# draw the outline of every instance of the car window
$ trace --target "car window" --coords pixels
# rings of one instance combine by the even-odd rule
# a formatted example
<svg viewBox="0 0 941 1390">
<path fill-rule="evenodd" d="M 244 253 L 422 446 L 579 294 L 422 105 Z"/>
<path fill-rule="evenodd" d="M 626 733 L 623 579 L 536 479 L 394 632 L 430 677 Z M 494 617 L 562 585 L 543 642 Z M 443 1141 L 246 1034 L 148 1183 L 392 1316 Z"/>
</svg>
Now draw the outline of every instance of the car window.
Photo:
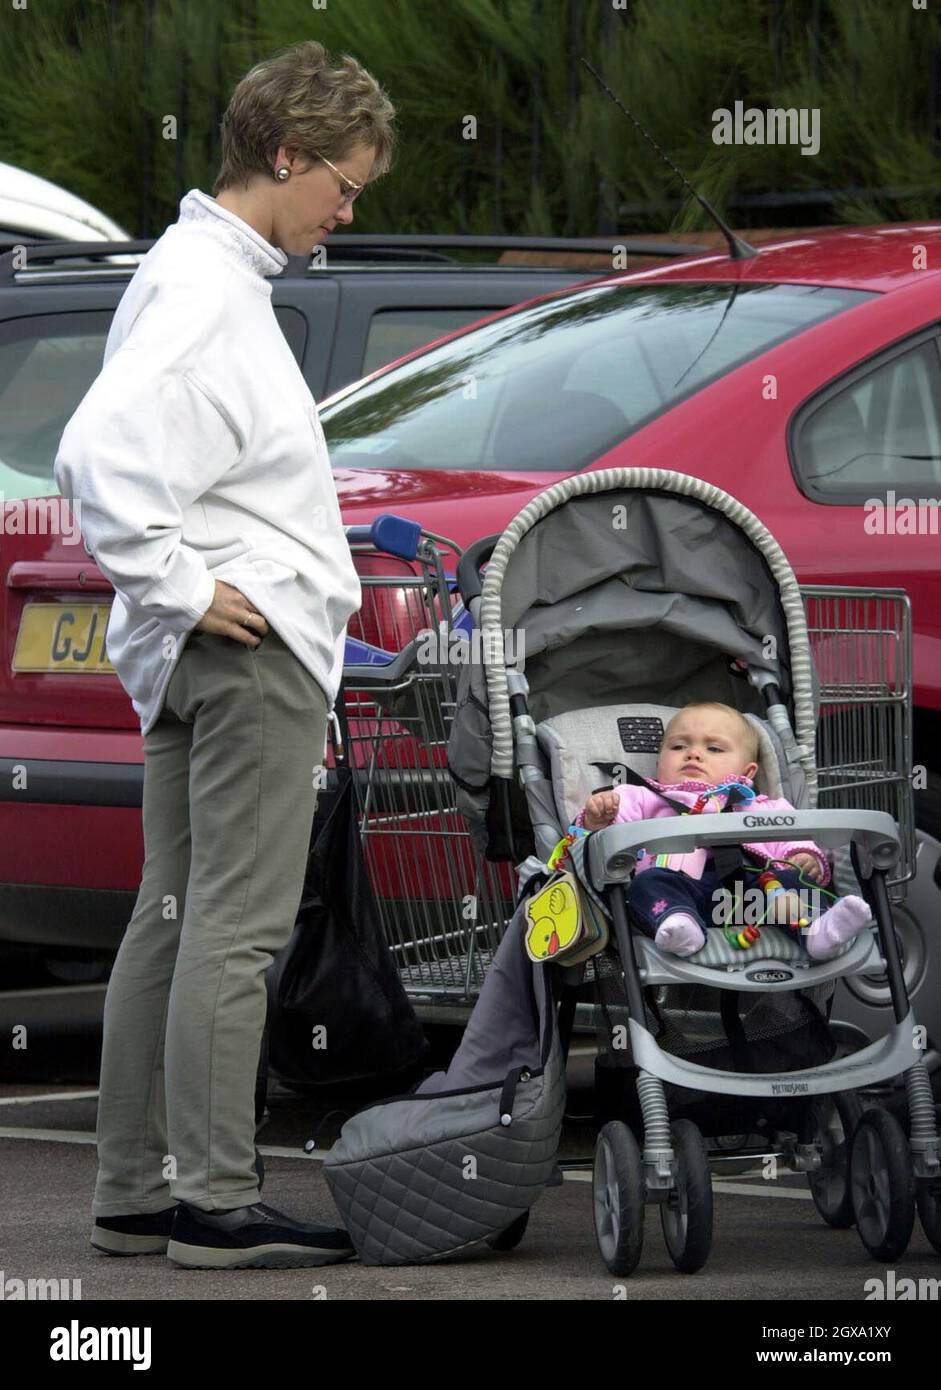
<svg viewBox="0 0 941 1390">
<path fill-rule="evenodd" d="M 57 492 L 52 470 L 61 435 L 73 412 L 101 368 L 104 346 L 112 315 L 107 311 L 17 319 L 3 324 L 0 333 L 0 490 L 8 500 Z"/>
<path fill-rule="evenodd" d="M 18 318 L 0 324 L 0 495 L 10 500 L 57 493 L 53 468 L 62 433 L 78 405 L 101 370 L 112 310 Z M 300 363 L 306 331 L 306 319 L 297 309 L 280 307 L 274 310 L 291 348 Z"/>
<path fill-rule="evenodd" d="M 941 363 L 937 336 L 933 336 L 853 373 L 846 385 L 828 388 L 826 395 L 803 409 L 792 435 L 792 457 L 797 478 L 806 493 L 816 500 L 847 503 L 864 500 L 887 489 L 936 490 L 941 486 Z"/>
<path fill-rule="evenodd" d="M 365 376 L 400 357 L 425 345 L 446 334 L 495 312 L 503 305 L 473 307 L 420 307 L 378 310 L 371 318 L 360 376 Z"/>
<path fill-rule="evenodd" d="M 657 283 L 590 286 L 524 308 L 433 349 L 346 393 L 322 409 L 321 416 L 333 464 L 337 467 L 482 469 L 512 471 L 577 471 L 634 431 L 712 381 L 778 343 L 872 297 L 868 292 L 827 287 L 788 285 L 669 284 Z"/>
</svg>

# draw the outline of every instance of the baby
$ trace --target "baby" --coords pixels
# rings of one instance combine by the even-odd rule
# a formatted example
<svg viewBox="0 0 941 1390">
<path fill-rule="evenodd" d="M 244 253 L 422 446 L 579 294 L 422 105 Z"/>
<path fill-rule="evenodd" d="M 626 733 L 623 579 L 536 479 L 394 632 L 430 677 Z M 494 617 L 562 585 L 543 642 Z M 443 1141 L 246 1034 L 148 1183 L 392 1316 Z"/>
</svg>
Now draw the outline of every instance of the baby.
<svg viewBox="0 0 941 1390">
<path fill-rule="evenodd" d="M 757 768 L 758 742 L 756 730 L 743 715 L 723 704 L 710 702 L 687 705 L 671 719 L 660 749 L 656 782 L 671 799 L 703 813 L 722 811 L 733 784 L 750 790 Z M 692 955 L 703 947 L 715 897 L 722 887 L 707 848 L 687 854 L 640 856 L 627 894 L 636 922 L 660 949 L 682 956 Z M 822 850 L 810 841 L 761 842 L 743 847 L 765 860 L 788 861 L 793 868 L 774 867 L 774 875 L 786 892 L 772 900 L 768 920 L 796 921 L 802 873 L 819 885 L 830 880 L 829 864 Z M 615 823 L 677 815 L 676 810 L 646 787 L 628 785 L 592 794 L 574 822 L 593 831 Z M 838 900 L 812 922 L 802 937 L 809 956 L 820 961 L 833 956 L 871 920 L 870 909 L 860 897 L 848 896 Z M 786 800 L 755 796 L 754 808 L 770 811 L 794 810 Z"/>
</svg>

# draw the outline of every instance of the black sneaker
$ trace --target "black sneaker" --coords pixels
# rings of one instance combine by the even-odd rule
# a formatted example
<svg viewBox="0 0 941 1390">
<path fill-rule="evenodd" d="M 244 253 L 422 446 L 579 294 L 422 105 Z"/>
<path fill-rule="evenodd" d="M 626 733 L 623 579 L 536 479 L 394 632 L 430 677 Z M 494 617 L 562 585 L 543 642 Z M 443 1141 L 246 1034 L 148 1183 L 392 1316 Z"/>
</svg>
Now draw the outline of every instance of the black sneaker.
<svg viewBox="0 0 941 1390">
<path fill-rule="evenodd" d="M 166 1252 L 176 1207 L 172 1206 L 157 1213 L 129 1215 L 110 1217 L 96 1217 L 90 1243 L 96 1249 L 107 1255 L 118 1256 L 161 1254 Z"/>
<path fill-rule="evenodd" d="M 110 1256 L 128 1256 L 166 1253 L 176 1205 L 156 1213 L 141 1215 L 128 1215 L 106 1218 L 96 1217 L 90 1241 L 92 1247 Z M 263 1188 L 265 1177 L 265 1164 L 260 1150 L 256 1147 L 256 1157 L 254 1168 L 258 1178 L 259 1192 Z"/>
<path fill-rule="evenodd" d="M 324 1265 L 348 1260 L 356 1253 L 346 1230 L 297 1221 L 262 1203 L 226 1211 L 208 1212 L 181 1202 L 176 1210 L 166 1254 L 173 1263 L 188 1268 L 286 1268 Z"/>
</svg>

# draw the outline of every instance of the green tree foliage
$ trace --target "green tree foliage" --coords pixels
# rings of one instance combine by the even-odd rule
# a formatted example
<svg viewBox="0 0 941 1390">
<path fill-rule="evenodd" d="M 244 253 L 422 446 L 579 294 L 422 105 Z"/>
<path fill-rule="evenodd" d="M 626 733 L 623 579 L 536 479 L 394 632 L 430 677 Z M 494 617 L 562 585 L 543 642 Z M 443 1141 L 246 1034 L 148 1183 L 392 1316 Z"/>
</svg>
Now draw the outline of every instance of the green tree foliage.
<svg viewBox="0 0 941 1390">
<path fill-rule="evenodd" d="M 937 167 L 941 144 L 941 42 L 937 0 L 818 0 L 312 0 L 5 0 L 0 18 L 0 159 L 48 177 L 99 206 L 137 235 L 155 235 L 174 217 L 180 196 L 190 187 L 210 188 L 218 165 L 218 124 L 233 86 L 254 61 L 303 38 L 316 37 L 334 54 L 351 52 L 378 78 L 397 108 L 401 141 L 396 166 L 355 207 L 360 230 L 506 232 L 584 235 L 619 231 L 699 229 L 709 224 L 698 206 L 578 60 L 584 54 L 698 188 L 737 226 L 918 218 L 939 215 Z M 713 112 L 739 101 L 756 108 L 794 107 L 820 110 L 820 150 L 810 158 L 794 145 L 715 144 Z"/>
</svg>

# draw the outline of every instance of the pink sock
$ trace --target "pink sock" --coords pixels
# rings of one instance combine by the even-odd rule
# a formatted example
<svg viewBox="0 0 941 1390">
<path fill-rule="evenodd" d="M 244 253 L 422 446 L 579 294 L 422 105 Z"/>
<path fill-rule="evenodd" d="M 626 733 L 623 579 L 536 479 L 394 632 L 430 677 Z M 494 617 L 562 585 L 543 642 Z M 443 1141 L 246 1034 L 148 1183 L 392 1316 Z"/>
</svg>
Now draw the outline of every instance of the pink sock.
<svg viewBox="0 0 941 1390">
<path fill-rule="evenodd" d="M 693 916 L 684 912 L 677 912 L 671 914 L 660 922 L 655 934 L 654 943 L 659 949 L 681 956 L 687 956 L 698 952 L 705 943 L 705 935 L 701 926 Z"/>
<path fill-rule="evenodd" d="M 821 960 L 832 958 L 841 946 L 856 936 L 871 919 L 870 907 L 860 897 L 850 895 L 840 899 L 811 924 L 804 938 L 808 955 L 814 959 Z"/>
</svg>

